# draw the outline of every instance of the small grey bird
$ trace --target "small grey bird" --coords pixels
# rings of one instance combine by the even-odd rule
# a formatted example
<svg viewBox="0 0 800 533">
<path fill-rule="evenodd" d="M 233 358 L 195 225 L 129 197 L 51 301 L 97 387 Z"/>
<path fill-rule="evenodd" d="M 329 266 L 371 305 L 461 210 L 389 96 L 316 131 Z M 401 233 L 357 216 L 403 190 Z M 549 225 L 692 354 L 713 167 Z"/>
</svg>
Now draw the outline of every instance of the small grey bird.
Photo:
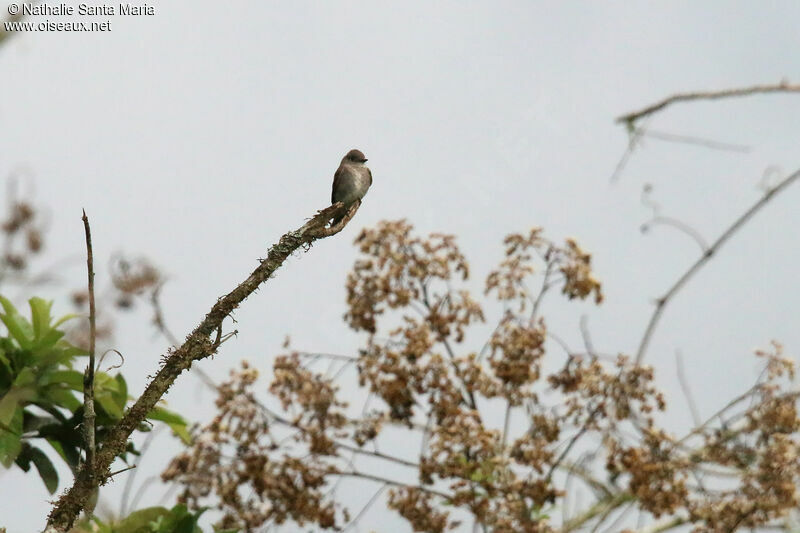
<svg viewBox="0 0 800 533">
<path fill-rule="evenodd" d="M 332 204 L 341 202 L 348 206 L 363 199 L 372 183 L 372 175 L 370 170 L 364 163 L 368 160 L 360 150 L 351 149 L 343 158 L 334 176 L 331 199 Z M 333 222 L 335 226 L 344 216 L 336 218 Z"/>
</svg>

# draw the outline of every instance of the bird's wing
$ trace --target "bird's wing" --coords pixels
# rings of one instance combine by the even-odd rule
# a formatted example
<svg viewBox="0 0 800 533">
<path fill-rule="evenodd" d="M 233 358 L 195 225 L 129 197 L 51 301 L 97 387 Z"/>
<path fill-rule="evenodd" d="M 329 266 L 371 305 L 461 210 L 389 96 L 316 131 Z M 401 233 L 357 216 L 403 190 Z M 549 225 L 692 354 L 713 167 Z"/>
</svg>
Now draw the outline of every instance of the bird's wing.
<svg viewBox="0 0 800 533">
<path fill-rule="evenodd" d="M 335 173 L 332 187 L 331 200 L 331 204 L 336 203 L 335 195 L 336 191 L 339 186 L 342 179 L 344 178 L 345 172 L 344 168 L 340 165 L 337 169 Z"/>
<path fill-rule="evenodd" d="M 369 176 L 369 186 L 371 186 L 373 181 L 372 176 L 371 170 L 368 167 L 367 169 Z"/>
</svg>

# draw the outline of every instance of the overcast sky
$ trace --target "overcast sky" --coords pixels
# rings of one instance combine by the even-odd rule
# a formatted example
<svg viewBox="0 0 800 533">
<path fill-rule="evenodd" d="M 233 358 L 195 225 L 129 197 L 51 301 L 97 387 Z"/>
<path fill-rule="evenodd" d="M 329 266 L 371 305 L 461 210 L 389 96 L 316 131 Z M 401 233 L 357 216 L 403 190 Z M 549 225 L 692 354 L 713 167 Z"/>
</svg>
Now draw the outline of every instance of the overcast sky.
<svg viewBox="0 0 800 533">
<path fill-rule="evenodd" d="M 608 180 L 627 144 L 626 132 L 613 118 L 678 91 L 726 88 L 800 78 L 798 2 L 265 2 L 168 1 L 152 2 L 154 16 L 33 17 L 29 20 L 111 21 L 110 33 L 33 32 L 15 35 L 0 48 L 0 177 L 20 174 L 51 213 L 48 258 L 82 256 L 81 207 L 89 214 L 100 264 L 117 251 L 149 257 L 171 278 L 162 295 L 168 320 L 180 337 L 190 331 L 217 298 L 243 279 L 280 235 L 328 204 L 332 174 L 347 149 L 360 148 L 368 156 L 375 182 L 357 216 L 344 232 L 294 257 L 236 313 L 238 336 L 202 366 L 221 380 L 242 357 L 267 370 L 287 334 L 298 349 L 353 354 L 365 338 L 349 331 L 343 321 L 345 277 L 357 254 L 351 242 L 361 228 L 383 219 L 407 218 L 422 232 L 453 233 L 472 264 L 474 290 L 501 256 L 503 235 L 541 225 L 554 240 L 574 235 L 592 255 L 608 299 L 601 308 L 554 306 L 550 328 L 578 346 L 580 316 L 586 313 L 597 350 L 633 353 L 656 298 L 697 258 L 698 246 L 684 235 L 663 226 L 643 236 L 638 228 L 652 213 L 639 201 L 643 185 L 650 183 L 663 213 L 689 223 L 711 241 L 759 197 L 762 174 L 772 166 L 786 174 L 800 167 L 800 95 L 771 95 L 710 103 L 680 104 L 656 116 L 649 126 L 656 130 L 747 146 L 749 151 L 726 151 L 651 140 L 635 152 L 615 186 Z M 702 413 L 709 415 L 756 378 L 752 350 L 779 339 L 793 355 L 800 349 L 797 306 L 800 185 L 776 198 L 689 284 L 668 309 L 647 356 L 670 400 L 672 425 L 691 423 L 675 375 L 675 352 L 681 350 Z M 13 533 L 41 528 L 51 499 L 38 479 L 10 470 L 0 477 L 0 522 Z M 155 368 L 166 343 L 147 327 L 148 313 L 143 309 L 121 322 L 115 347 L 127 356 L 124 371 L 135 395 Z M 187 375 L 168 394 L 169 405 L 197 421 L 208 419 L 212 398 Z M 156 474 L 175 447 L 167 437 L 148 460 Z M 64 282 L 80 283 L 83 274 L 78 263 L 64 271 Z M 120 480 L 107 492 L 110 505 L 117 506 Z M 365 517 L 363 532 L 382 515 L 378 508 Z M 156 503 L 163 490 L 159 487 L 145 503 Z M 107 282 L 107 271 L 98 267 L 98 283 Z M 64 299 L 55 303 L 61 313 L 70 310 Z"/>
</svg>

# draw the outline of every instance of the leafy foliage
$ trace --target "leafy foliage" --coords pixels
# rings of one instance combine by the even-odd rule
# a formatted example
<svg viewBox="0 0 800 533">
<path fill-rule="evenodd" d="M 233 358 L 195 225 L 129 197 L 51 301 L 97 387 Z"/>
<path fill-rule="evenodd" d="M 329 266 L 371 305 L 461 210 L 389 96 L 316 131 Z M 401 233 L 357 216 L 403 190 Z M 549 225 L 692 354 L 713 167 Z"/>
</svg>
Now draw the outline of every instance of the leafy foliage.
<svg viewBox="0 0 800 533">
<path fill-rule="evenodd" d="M 0 318 L 8 333 L 0 339 L 0 462 L 6 469 L 15 464 L 26 472 L 35 467 L 49 492 L 54 493 L 58 486 L 58 476 L 55 468 L 42 446 L 50 446 L 75 473 L 81 461 L 83 445 L 81 426 L 83 418 L 83 403 L 82 398 L 84 373 L 74 368 L 77 357 L 86 355 L 85 351 L 64 340 L 64 331 L 59 327 L 75 315 L 67 315 L 55 321 L 51 315 L 52 303 L 36 297 L 29 299 L 30 319 L 23 316 L 8 299 L 0 296 L 3 311 Z M 100 443 L 110 427 L 121 419 L 129 399 L 126 381 L 120 373 L 113 375 L 106 372 L 95 372 L 95 401 L 97 437 Z M 189 438 L 186 421 L 178 415 L 160 407 L 153 410 L 148 418 L 166 423 L 188 444 Z M 130 453 L 138 453 L 130 443 L 123 459 Z M 143 424 L 139 429 L 148 432 L 151 427 Z"/>
<path fill-rule="evenodd" d="M 73 533 L 203 533 L 198 524 L 199 518 L 206 511 L 202 509 L 194 512 L 189 511 L 185 505 L 179 504 L 170 509 L 158 506 L 142 509 L 134 512 L 118 522 L 105 522 L 95 517 L 90 520 L 85 520 L 73 529 Z M 236 533 L 236 530 L 216 530 L 216 533 Z"/>
</svg>

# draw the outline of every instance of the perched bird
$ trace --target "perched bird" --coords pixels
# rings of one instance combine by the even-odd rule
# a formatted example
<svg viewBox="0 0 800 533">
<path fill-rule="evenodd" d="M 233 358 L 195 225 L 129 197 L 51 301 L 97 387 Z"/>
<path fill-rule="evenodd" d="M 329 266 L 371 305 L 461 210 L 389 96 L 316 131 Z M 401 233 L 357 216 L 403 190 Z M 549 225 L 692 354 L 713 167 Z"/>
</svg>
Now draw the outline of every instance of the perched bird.
<svg viewBox="0 0 800 533">
<path fill-rule="evenodd" d="M 343 158 L 334 176 L 331 199 L 332 204 L 340 202 L 350 206 L 364 197 L 372 183 L 372 175 L 370 170 L 364 163 L 368 160 L 360 150 L 351 149 Z M 344 215 L 338 217 L 333 221 L 333 225 L 339 223 Z"/>
</svg>

